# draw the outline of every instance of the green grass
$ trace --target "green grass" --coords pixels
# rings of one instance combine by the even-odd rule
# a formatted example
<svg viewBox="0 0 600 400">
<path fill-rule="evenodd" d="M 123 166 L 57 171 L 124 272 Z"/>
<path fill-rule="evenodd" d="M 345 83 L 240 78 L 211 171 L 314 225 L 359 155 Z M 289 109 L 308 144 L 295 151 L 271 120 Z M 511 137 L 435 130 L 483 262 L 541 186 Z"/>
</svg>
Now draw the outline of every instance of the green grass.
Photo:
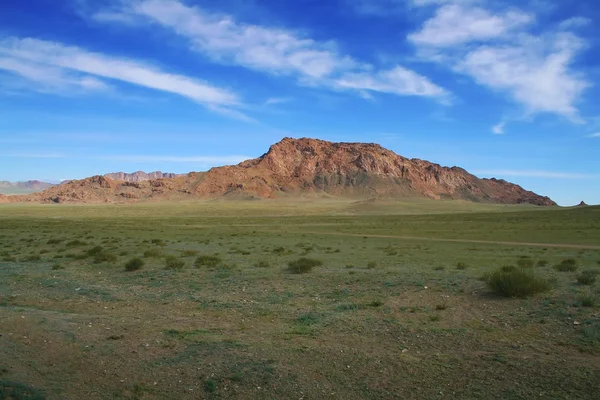
<svg viewBox="0 0 600 400">
<path fill-rule="evenodd" d="M 599 284 L 581 285 L 576 277 L 595 268 L 600 257 L 600 208 L 548 209 L 453 202 L 404 201 L 346 202 L 307 199 L 302 202 L 223 201 L 122 205 L 0 205 L 0 379 L 38 386 L 51 398 L 283 398 L 534 398 L 586 398 L 598 388 L 600 343 L 597 323 Z M 510 281 L 511 298 L 493 295 L 486 281 L 500 269 L 502 277 L 524 270 L 553 288 L 529 298 Z M 148 250 L 156 251 L 137 273 L 124 272 L 124 264 Z M 301 258 L 317 261 L 310 273 L 297 275 L 287 269 Z M 101 245 L 100 254 L 118 254 L 116 261 L 98 263 L 87 251 Z M 576 260 L 577 272 L 560 272 L 551 267 L 569 259 Z M 21 261 L 30 254 L 44 254 L 38 262 Z M 169 260 L 184 268 L 166 271 Z M 469 267 L 456 270 L 458 261 Z"/>
</svg>

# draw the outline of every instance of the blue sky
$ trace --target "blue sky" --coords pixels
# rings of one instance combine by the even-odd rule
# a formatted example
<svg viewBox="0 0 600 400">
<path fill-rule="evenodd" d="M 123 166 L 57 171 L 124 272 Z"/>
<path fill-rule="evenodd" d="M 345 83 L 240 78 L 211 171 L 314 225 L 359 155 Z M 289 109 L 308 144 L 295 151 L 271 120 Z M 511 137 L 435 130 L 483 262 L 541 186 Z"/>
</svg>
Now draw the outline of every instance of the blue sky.
<svg viewBox="0 0 600 400">
<path fill-rule="evenodd" d="M 343 141 L 377 142 L 403 156 L 425 159 L 449 166 L 458 165 L 479 176 L 503 178 L 550 197 L 565 206 L 581 201 L 600 204 L 600 88 L 595 84 L 600 76 L 600 5 L 594 0 L 571 1 L 433 0 L 37 0 L 4 0 L 0 12 L 0 180 L 57 180 L 78 178 L 115 171 L 156 170 L 181 173 L 234 163 L 263 154 L 270 145 L 286 136 Z"/>
</svg>

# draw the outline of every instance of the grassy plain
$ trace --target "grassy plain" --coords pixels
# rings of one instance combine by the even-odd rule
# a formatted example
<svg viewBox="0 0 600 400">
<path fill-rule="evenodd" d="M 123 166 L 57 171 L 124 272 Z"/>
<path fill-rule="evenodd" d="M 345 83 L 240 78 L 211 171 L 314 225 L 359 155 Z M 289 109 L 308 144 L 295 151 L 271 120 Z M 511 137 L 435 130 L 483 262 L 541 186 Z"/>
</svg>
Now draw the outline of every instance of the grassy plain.
<svg viewBox="0 0 600 400">
<path fill-rule="evenodd" d="M 522 206 L 479 205 L 465 202 L 305 201 L 299 202 L 258 201 L 78 206 L 4 205 L 0 207 L 0 398 L 101 399 L 259 398 L 264 399 L 386 399 L 390 398 L 549 399 L 596 398 L 600 387 L 600 286 L 592 279 L 600 268 L 600 207 L 542 209 Z M 549 283 L 552 290 L 527 298 L 502 298 L 489 292 L 483 277 L 506 265 L 521 265 Z M 314 268 L 294 274 L 288 265 L 301 258 L 316 260 Z M 140 269 L 126 271 L 125 265 L 135 258 L 143 260 Z M 593 282 L 577 280 L 585 269 Z"/>
</svg>

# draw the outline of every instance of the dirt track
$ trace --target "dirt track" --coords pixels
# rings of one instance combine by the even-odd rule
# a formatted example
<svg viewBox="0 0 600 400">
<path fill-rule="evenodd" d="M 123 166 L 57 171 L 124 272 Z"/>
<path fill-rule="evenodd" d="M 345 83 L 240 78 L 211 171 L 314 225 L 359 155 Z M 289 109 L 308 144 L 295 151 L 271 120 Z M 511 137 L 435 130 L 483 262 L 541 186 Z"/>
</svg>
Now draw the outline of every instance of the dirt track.
<svg viewBox="0 0 600 400">
<path fill-rule="evenodd" d="M 309 231 L 298 231 L 298 233 L 305 233 L 319 235 L 349 236 L 356 237 L 388 238 L 406 240 L 416 240 L 440 242 L 472 243 L 485 244 L 492 244 L 512 246 L 542 247 L 563 248 L 593 250 L 600 250 L 600 246 L 577 244 L 538 243 L 528 242 L 495 241 L 484 240 L 462 239 L 435 238 L 419 237 L 375 234 L 364 234 L 335 232 L 319 231 L 321 232 Z"/>
</svg>

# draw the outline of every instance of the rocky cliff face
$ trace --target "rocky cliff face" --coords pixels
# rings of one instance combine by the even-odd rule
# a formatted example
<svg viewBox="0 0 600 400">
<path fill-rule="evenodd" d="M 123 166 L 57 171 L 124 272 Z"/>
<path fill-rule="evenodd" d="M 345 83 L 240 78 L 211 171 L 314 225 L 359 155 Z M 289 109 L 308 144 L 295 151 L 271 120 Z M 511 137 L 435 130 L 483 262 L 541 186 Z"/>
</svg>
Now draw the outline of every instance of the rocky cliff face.
<svg viewBox="0 0 600 400">
<path fill-rule="evenodd" d="M 177 176 L 177 174 L 171 173 L 164 173 L 160 171 L 156 171 L 148 173 L 141 171 L 136 171 L 138 172 L 130 173 L 118 172 L 105 174 L 104 177 L 113 180 L 117 181 L 132 182 L 139 182 L 157 179 L 169 178 L 173 178 Z"/>
<path fill-rule="evenodd" d="M 457 199 L 508 204 L 528 203 L 543 206 L 556 205 L 553 201 L 503 180 L 478 178 L 457 167 L 450 168 L 418 159 L 406 159 L 376 144 L 354 143 L 335 143 L 314 139 L 296 139 L 286 138 L 273 146 L 261 157 L 243 162 L 238 165 L 214 168 L 205 173 L 194 173 L 167 178 L 136 181 L 116 180 L 100 176 L 70 182 L 27 197 L 25 201 L 46 202 L 120 202 L 156 199 L 216 198 L 220 197 L 239 198 L 257 197 L 271 198 L 312 194 L 317 195 L 365 198 L 387 198 L 420 197 L 435 199 Z"/>
</svg>

